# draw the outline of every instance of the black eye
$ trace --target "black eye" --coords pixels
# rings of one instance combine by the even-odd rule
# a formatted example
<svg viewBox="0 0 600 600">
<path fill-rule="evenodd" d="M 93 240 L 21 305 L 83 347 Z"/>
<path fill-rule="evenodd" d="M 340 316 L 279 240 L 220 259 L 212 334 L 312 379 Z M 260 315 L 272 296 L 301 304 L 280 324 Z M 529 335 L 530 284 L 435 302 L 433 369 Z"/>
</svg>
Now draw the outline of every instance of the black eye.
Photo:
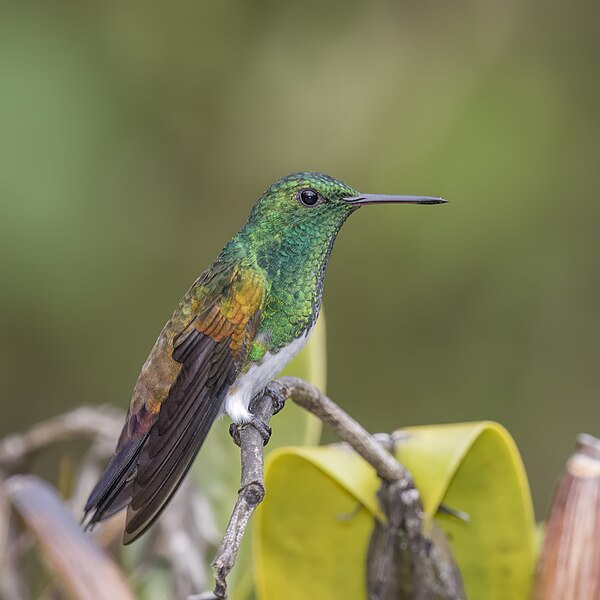
<svg viewBox="0 0 600 600">
<path fill-rule="evenodd" d="M 312 206 L 316 204 L 319 200 L 319 194 L 315 190 L 311 189 L 305 189 L 300 192 L 300 199 L 303 204 L 307 206 Z"/>
</svg>

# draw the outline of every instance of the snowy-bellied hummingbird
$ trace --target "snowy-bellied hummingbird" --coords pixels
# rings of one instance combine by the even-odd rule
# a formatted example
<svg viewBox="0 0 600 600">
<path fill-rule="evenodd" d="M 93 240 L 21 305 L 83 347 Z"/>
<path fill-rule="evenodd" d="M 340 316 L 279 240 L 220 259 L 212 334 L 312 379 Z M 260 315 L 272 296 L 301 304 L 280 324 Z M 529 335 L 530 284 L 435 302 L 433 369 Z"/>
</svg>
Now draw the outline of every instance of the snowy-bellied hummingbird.
<svg viewBox="0 0 600 600">
<path fill-rule="evenodd" d="M 320 173 L 304 172 L 283 177 L 271 185 L 256 202 L 246 223 L 226 245 L 213 263 L 193 283 L 162 330 L 139 375 L 124 426 L 114 454 L 84 507 L 87 528 L 127 507 L 127 515 L 123 543 L 133 542 L 158 518 L 184 478 L 217 416 L 226 412 L 236 424 L 252 423 L 267 437 L 270 429 L 249 412 L 250 403 L 305 345 L 314 327 L 320 311 L 325 271 L 336 236 L 346 219 L 361 206 L 393 203 L 438 204 L 446 201 L 435 197 L 360 194 L 341 181 Z"/>
</svg>

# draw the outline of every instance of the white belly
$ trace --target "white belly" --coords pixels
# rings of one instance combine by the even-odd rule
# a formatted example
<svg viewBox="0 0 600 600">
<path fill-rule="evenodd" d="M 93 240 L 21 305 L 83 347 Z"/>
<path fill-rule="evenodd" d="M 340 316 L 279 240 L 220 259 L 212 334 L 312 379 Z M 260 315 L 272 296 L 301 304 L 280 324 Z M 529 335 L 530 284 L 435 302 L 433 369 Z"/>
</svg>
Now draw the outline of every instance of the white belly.
<svg viewBox="0 0 600 600">
<path fill-rule="evenodd" d="M 306 344 L 312 332 L 312 327 L 306 334 L 288 345 L 275 354 L 267 353 L 260 362 L 252 365 L 233 385 L 225 399 L 224 410 L 235 423 L 242 423 L 249 422 L 253 416 L 248 409 L 251 399 L 275 378 Z"/>
</svg>

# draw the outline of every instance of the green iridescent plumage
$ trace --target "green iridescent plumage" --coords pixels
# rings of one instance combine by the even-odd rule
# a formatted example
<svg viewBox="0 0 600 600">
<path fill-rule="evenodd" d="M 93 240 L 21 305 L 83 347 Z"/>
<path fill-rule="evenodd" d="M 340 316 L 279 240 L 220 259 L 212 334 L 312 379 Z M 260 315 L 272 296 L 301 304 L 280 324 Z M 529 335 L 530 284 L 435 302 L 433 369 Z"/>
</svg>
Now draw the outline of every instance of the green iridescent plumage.
<svg viewBox="0 0 600 600">
<path fill-rule="evenodd" d="M 261 317 L 257 341 L 251 351 L 252 357 L 261 356 L 256 346 L 262 347 L 271 352 L 275 352 L 291 342 L 312 326 L 320 308 L 325 268 L 336 235 L 345 220 L 356 208 L 341 199 L 346 196 L 354 196 L 356 192 L 344 184 L 334 179 L 318 173 L 304 173 L 293 175 L 278 181 L 266 191 L 256 204 L 247 222 L 232 243 L 241 248 L 244 255 L 250 259 L 251 267 L 260 271 L 267 283 L 267 298 Z M 315 190 L 329 202 L 310 207 L 303 206 L 297 197 L 299 191 L 307 187 Z"/>
<path fill-rule="evenodd" d="M 386 202 L 439 203 L 437 198 L 360 195 L 341 181 L 319 173 L 299 173 L 277 180 L 259 199 L 251 212 L 247 222 L 225 247 L 210 267 L 194 282 L 163 329 L 138 378 L 127 418 L 114 456 L 91 494 L 85 509 L 88 527 L 128 506 L 124 543 L 132 541 L 144 532 L 159 515 L 181 482 L 219 412 L 225 410 L 235 422 L 260 424 L 248 410 L 249 402 L 285 365 L 303 346 L 319 314 L 326 266 L 336 235 L 348 216 L 361 205 Z"/>
</svg>

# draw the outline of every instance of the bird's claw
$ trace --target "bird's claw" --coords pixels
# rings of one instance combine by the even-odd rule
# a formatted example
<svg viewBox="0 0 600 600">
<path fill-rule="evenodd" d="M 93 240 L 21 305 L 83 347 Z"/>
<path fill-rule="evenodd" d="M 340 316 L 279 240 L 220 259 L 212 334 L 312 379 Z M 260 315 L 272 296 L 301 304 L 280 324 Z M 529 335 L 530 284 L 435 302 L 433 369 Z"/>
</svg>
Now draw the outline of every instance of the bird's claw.
<svg viewBox="0 0 600 600">
<path fill-rule="evenodd" d="M 275 380 L 270 382 L 264 389 L 261 395 L 265 395 L 271 398 L 273 403 L 273 416 L 279 412 L 284 408 L 287 396 L 286 392 L 286 388 L 279 382 Z"/>
<path fill-rule="evenodd" d="M 243 424 L 231 423 L 229 427 L 229 433 L 234 443 L 239 447 L 241 446 L 240 431 L 239 431 Z"/>
<path fill-rule="evenodd" d="M 263 446 L 266 446 L 269 441 L 271 437 L 272 431 L 271 427 L 261 419 L 255 416 L 253 416 L 249 424 L 255 428 L 261 435 L 263 439 Z"/>
<path fill-rule="evenodd" d="M 254 397 L 249 407 L 252 412 L 254 403 L 264 396 L 271 398 L 273 405 L 273 416 L 283 409 L 287 396 L 287 391 L 284 385 L 277 381 L 271 381 L 261 392 Z M 229 432 L 235 444 L 240 446 L 241 442 L 240 437 L 240 430 L 244 427 L 249 425 L 254 427 L 261 435 L 263 439 L 263 446 L 269 442 L 272 432 L 271 427 L 260 418 L 253 415 L 251 420 L 245 423 L 233 423 L 230 425 Z"/>
<path fill-rule="evenodd" d="M 272 432 L 272 428 L 261 419 L 253 415 L 251 420 L 245 423 L 232 423 L 229 428 L 229 432 L 234 442 L 237 446 L 241 446 L 240 430 L 248 426 L 254 427 L 260 434 L 263 440 L 263 446 L 267 445 L 270 439 Z"/>
</svg>

